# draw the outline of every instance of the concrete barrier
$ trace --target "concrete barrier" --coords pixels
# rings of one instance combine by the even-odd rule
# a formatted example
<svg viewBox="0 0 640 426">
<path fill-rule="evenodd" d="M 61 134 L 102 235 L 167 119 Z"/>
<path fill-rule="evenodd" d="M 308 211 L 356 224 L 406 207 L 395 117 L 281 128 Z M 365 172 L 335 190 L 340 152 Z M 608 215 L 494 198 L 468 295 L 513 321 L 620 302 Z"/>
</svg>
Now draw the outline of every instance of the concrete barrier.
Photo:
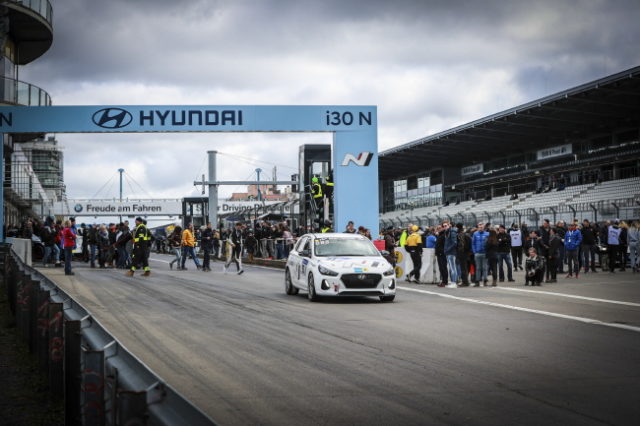
<svg viewBox="0 0 640 426">
<path fill-rule="evenodd" d="M 22 262 L 28 266 L 32 266 L 32 243 L 30 239 L 14 238 L 6 238 L 6 242 L 12 244 L 12 249 Z"/>
</svg>

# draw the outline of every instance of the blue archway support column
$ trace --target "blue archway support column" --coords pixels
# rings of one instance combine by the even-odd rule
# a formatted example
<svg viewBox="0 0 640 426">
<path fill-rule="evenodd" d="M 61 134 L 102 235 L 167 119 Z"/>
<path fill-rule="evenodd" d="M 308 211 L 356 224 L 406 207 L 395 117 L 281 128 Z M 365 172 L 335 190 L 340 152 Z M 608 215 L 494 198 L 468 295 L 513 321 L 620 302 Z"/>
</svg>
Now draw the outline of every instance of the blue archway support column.
<svg viewBox="0 0 640 426">
<path fill-rule="evenodd" d="M 374 236 L 378 230 L 378 211 L 379 207 L 377 139 L 377 110 L 375 106 L 263 106 L 229 105 L 217 106 L 205 105 L 179 106 L 171 105 L 115 106 L 104 106 L 0 107 L 0 133 L 107 133 L 186 132 L 326 132 L 334 134 L 333 142 L 334 198 L 335 207 L 334 230 L 341 231 L 350 219 L 358 226 L 369 228 Z M 3 197 L 0 197 L 0 208 L 4 207 Z"/>
<path fill-rule="evenodd" d="M 0 242 L 5 242 L 6 235 L 5 234 L 4 199 L 4 182 L 5 178 L 4 155 L 4 133 L 0 133 L 0 141 L 2 142 L 2 146 L 0 150 L 0 174 L 2 175 L 1 179 L 0 192 Z"/>
<path fill-rule="evenodd" d="M 377 139 L 377 130 L 373 129 L 370 131 L 350 132 L 335 132 L 333 140 L 333 171 L 335 184 L 334 195 L 334 230 L 341 233 L 346 226 L 348 221 L 352 220 L 356 227 L 361 226 L 368 228 L 374 237 L 378 235 L 379 209 Z M 355 156 L 356 160 L 350 159 L 350 155 Z"/>
</svg>

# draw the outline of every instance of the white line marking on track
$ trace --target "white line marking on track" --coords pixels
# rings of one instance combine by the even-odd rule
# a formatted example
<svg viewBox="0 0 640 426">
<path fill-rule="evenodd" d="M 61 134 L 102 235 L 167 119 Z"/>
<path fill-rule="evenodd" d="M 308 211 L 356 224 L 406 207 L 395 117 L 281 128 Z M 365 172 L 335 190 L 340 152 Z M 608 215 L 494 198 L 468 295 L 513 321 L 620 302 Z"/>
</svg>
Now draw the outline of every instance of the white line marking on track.
<svg viewBox="0 0 640 426">
<path fill-rule="evenodd" d="M 249 264 L 244 264 L 243 262 L 242 267 L 247 266 L 251 268 L 256 268 L 265 269 L 278 272 L 277 271 L 279 270 L 277 268 L 265 266 Z M 153 258 L 149 258 L 149 260 L 159 262 L 165 263 L 169 264 L 171 262 L 169 261 Z M 282 270 L 283 275 L 284 274 L 284 270 Z"/>
<path fill-rule="evenodd" d="M 632 326 L 624 324 L 610 323 L 594 319 L 574 316 L 550 312 L 515 306 L 502 304 L 480 300 L 455 296 L 448 294 L 441 293 L 430 291 L 398 286 L 397 289 L 408 291 L 426 294 L 472 303 L 503 308 L 553 317 L 572 320 L 590 324 L 601 325 L 610 327 L 623 329 L 636 332 L 640 332 L 640 327 Z"/>
<path fill-rule="evenodd" d="M 556 296 L 599 302 L 617 304 L 629 306 L 640 307 L 640 303 L 629 302 L 613 300 L 596 298 L 567 294 L 544 291 L 531 290 L 525 289 L 506 287 L 494 287 L 490 290 L 503 290 L 521 292 L 540 294 Z"/>
</svg>

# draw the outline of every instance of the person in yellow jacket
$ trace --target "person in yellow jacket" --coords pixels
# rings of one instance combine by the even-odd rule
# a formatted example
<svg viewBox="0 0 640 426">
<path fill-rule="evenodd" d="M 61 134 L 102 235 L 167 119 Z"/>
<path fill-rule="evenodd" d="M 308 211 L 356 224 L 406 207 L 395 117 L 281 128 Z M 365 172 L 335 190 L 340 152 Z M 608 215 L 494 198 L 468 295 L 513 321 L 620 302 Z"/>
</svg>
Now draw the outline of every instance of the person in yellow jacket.
<svg viewBox="0 0 640 426">
<path fill-rule="evenodd" d="M 142 265 L 144 271 L 143 276 L 150 276 L 150 268 L 148 263 L 149 249 L 151 241 L 151 234 L 141 217 L 137 217 L 135 221 L 136 227 L 132 236 L 130 233 L 128 239 L 133 239 L 133 249 L 132 254 L 131 267 L 127 274 L 129 276 L 133 276 L 136 270 L 137 266 Z"/>
<path fill-rule="evenodd" d="M 311 190 L 312 202 L 314 203 L 318 216 L 318 220 L 323 220 L 324 216 L 324 195 L 323 191 L 322 186 L 317 176 L 313 176 L 311 180 Z"/>
<path fill-rule="evenodd" d="M 411 282 L 420 283 L 419 279 L 420 277 L 420 272 L 422 265 L 422 251 L 423 245 L 421 236 L 418 232 L 418 226 L 413 225 L 411 229 L 411 234 L 407 238 L 405 248 L 410 255 L 414 268 L 407 276 L 407 281 Z"/>
<path fill-rule="evenodd" d="M 399 246 L 401 247 L 405 247 L 407 238 L 411 232 L 414 225 L 413 224 L 409 224 L 405 230 L 403 230 L 399 239 Z"/>
<path fill-rule="evenodd" d="M 183 231 L 182 236 L 182 262 L 181 269 L 186 271 L 185 264 L 188 256 L 192 256 L 198 270 L 201 268 L 198 258 L 195 252 L 196 241 L 194 235 L 194 231 L 193 224 L 189 223 L 187 228 Z"/>
</svg>

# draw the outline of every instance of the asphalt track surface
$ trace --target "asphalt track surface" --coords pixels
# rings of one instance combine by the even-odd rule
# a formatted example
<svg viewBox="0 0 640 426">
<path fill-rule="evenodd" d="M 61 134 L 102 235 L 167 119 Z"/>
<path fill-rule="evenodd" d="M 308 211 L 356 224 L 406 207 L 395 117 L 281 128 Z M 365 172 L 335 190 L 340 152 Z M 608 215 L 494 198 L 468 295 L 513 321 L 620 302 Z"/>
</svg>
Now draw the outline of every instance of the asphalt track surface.
<svg viewBox="0 0 640 426">
<path fill-rule="evenodd" d="M 76 276 L 66 278 L 60 268 L 42 270 L 88 309 L 112 334 L 164 379 L 222 425 L 438 425 L 541 425 L 640 424 L 640 275 L 601 273 L 535 288 L 513 285 L 508 288 L 441 289 L 434 286 L 401 283 L 395 303 L 380 303 L 376 297 L 309 302 L 304 294 L 285 296 L 282 270 L 246 266 L 244 275 L 222 274 L 220 263 L 213 263 L 214 272 L 197 272 L 191 262 L 189 271 L 169 271 L 168 256 L 153 255 L 151 277 L 125 277 L 122 270 L 90 269 L 74 262 Z"/>
</svg>

